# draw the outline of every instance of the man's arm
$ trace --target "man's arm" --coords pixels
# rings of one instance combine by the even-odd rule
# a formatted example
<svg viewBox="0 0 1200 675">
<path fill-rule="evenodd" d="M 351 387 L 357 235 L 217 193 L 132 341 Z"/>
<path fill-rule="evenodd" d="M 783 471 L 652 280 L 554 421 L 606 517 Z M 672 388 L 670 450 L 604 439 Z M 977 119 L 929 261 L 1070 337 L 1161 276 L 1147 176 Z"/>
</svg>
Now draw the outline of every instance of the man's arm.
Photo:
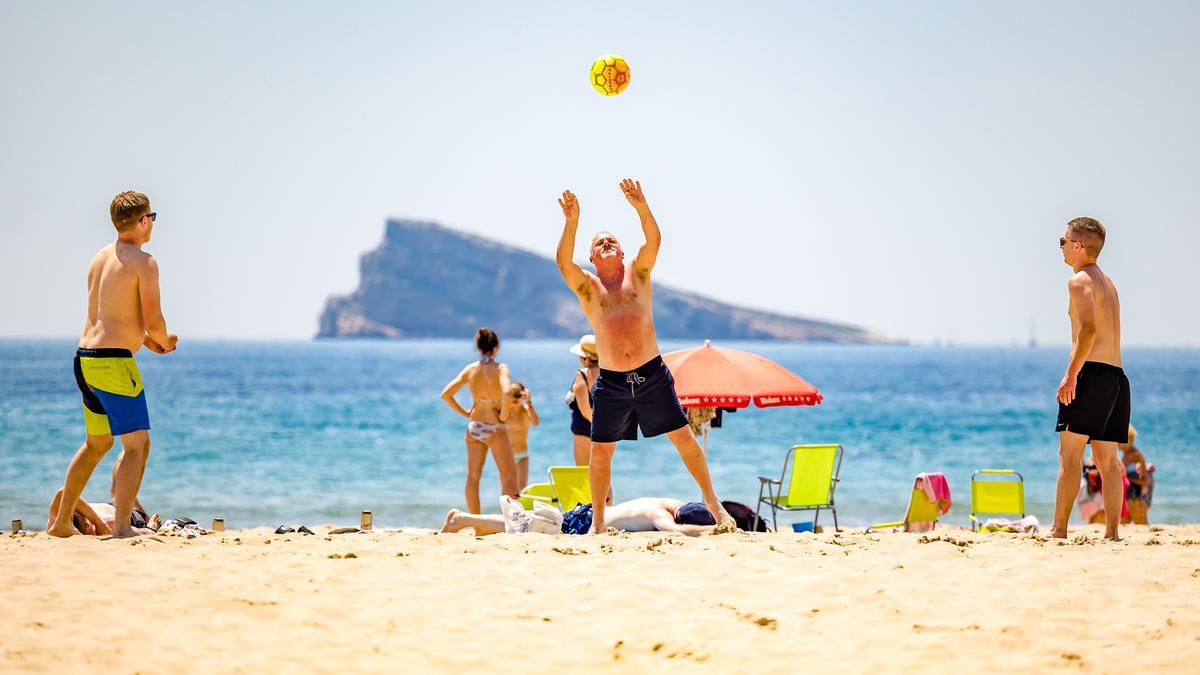
<svg viewBox="0 0 1200 675">
<path fill-rule="evenodd" d="M 96 535 L 112 535 L 112 530 L 102 518 L 101 519 L 88 502 L 81 498 L 77 501 L 76 511 L 83 515 L 96 529 Z"/>
<path fill-rule="evenodd" d="M 579 206 L 577 198 L 567 189 L 558 201 L 565 218 L 564 229 L 556 253 L 556 262 L 567 284 L 577 295 L 582 296 L 589 292 L 589 286 L 586 274 L 573 258 L 579 215 Z"/>
<path fill-rule="evenodd" d="M 668 511 L 662 509 L 651 519 L 657 531 L 682 533 L 688 536 L 698 536 L 707 533 L 712 530 L 715 526 L 709 526 L 685 524 L 677 523 Z"/>
<path fill-rule="evenodd" d="M 469 419 L 471 414 L 455 399 L 455 394 L 466 384 L 468 375 L 472 367 L 471 364 L 462 370 L 459 374 L 445 386 L 441 394 L 441 399 L 453 410 L 460 415 Z"/>
<path fill-rule="evenodd" d="M 143 343 L 157 353 L 166 353 L 174 350 L 178 337 L 168 332 L 165 319 L 162 314 L 159 284 L 159 272 L 157 263 L 153 256 L 147 256 L 146 263 L 138 274 L 139 283 L 138 287 L 143 319 L 146 335 Z"/>
<path fill-rule="evenodd" d="M 639 182 L 628 179 L 624 179 L 620 186 L 625 197 L 638 213 L 645 238 L 645 242 L 640 248 L 634 261 L 634 270 L 643 281 L 648 277 L 655 264 L 661 241 L 661 234 L 656 221 L 648 206 Z"/>
<path fill-rule="evenodd" d="M 1058 400 L 1067 406 L 1075 399 L 1077 377 L 1094 345 L 1097 335 L 1094 298 L 1090 278 L 1085 274 L 1072 277 L 1068 284 L 1070 304 L 1079 325 L 1078 335 L 1073 343 L 1068 366 L 1058 391 Z"/>
</svg>

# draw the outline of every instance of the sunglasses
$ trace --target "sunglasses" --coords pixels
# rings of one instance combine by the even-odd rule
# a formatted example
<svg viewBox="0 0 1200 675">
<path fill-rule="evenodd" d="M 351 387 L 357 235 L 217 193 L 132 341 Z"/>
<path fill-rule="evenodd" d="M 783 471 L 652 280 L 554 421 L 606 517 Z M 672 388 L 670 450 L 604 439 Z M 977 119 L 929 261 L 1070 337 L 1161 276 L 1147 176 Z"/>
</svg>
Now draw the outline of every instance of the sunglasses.
<svg viewBox="0 0 1200 675">
<path fill-rule="evenodd" d="M 1076 240 L 1070 239 L 1066 237 L 1060 237 L 1059 240 L 1059 247 L 1061 248 L 1065 246 L 1065 244 L 1069 241 L 1074 242 L 1078 241 Z"/>
<path fill-rule="evenodd" d="M 156 219 L 156 215 L 157 216 L 156 212 L 151 212 L 142 217 L 146 217 L 149 218 L 153 223 Z"/>
</svg>

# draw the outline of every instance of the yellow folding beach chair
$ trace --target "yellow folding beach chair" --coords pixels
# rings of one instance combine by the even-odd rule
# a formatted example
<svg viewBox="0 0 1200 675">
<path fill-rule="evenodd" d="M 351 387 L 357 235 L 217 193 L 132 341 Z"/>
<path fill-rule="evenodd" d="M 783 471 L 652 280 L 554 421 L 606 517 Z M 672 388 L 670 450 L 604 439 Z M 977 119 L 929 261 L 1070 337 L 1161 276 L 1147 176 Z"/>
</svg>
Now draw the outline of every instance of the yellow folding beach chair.
<svg viewBox="0 0 1200 675">
<path fill-rule="evenodd" d="M 940 516 L 937 504 L 929 500 L 928 496 L 923 487 L 916 486 L 919 478 L 914 478 L 913 490 L 904 519 L 900 521 L 876 524 L 868 527 L 866 531 L 899 528 L 907 532 L 911 523 L 927 523 L 932 522 L 935 529 Z"/>
<path fill-rule="evenodd" d="M 786 453 L 782 475 L 778 480 L 759 475 L 760 491 L 756 508 L 754 526 L 759 522 L 759 511 L 765 502 L 772 510 L 773 529 L 777 530 L 777 511 L 796 511 L 815 510 L 813 525 L 815 531 L 821 508 L 832 512 L 836 530 L 840 532 L 834 500 L 834 492 L 838 482 L 843 452 L 842 446 L 835 444 L 820 445 L 795 445 Z"/>
<path fill-rule="evenodd" d="M 1025 518 L 1025 507 L 1022 475 L 1013 470 L 984 469 L 975 471 L 971 480 L 972 501 L 970 517 L 972 530 L 977 531 L 981 525 L 981 516 L 1000 516 Z"/>
<path fill-rule="evenodd" d="M 588 504 L 592 502 L 589 479 L 589 468 L 585 466 L 551 466 L 548 471 L 554 496 L 557 501 L 557 506 L 565 513 L 579 504 Z"/>
<path fill-rule="evenodd" d="M 534 508 L 534 501 L 540 501 L 557 507 L 557 502 L 554 495 L 553 485 L 549 482 L 543 483 L 536 483 L 528 485 L 521 492 L 519 496 L 519 501 L 524 509 L 531 510 Z"/>
</svg>

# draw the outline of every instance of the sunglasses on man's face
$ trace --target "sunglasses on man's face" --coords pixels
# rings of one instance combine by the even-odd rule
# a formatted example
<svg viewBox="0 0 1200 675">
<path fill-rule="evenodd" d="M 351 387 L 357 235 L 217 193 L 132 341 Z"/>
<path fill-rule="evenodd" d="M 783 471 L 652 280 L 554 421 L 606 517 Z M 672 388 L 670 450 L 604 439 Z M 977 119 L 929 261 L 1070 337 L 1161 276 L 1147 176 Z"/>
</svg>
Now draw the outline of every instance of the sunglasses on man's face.
<svg viewBox="0 0 1200 675">
<path fill-rule="evenodd" d="M 143 217 L 149 218 L 153 223 L 156 219 L 156 215 L 157 216 L 156 212 L 151 212 L 147 214 Z"/>
<path fill-rule="evenodd" d="M 1064 237 L 1060 237 L 1059 242 L 1060 249 L 1061 248 L 1063 248 L 1068 241 L 1074 242 L 1075 240 Z"/>
</svg>

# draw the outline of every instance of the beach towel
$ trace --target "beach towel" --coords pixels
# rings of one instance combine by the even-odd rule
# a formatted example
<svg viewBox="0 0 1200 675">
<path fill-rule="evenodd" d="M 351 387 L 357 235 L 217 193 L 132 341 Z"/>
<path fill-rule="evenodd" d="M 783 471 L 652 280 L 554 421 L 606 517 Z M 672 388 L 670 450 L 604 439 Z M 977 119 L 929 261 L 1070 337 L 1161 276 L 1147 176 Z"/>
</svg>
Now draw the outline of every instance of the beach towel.
<svg viewBox="0 0 1200 675">
<path fill-rule="evenodd" d="M 943 473 L 937 472 L 919 473 L 917 478 L 923 480 L 923 488 L 929 500 L 938 507 L 939 515 L 944 515 L 950 510 L 952 503 L 951 494 L 947 479 Z"/>
<path fill-rule="evenodd" d="M 992 532 L 1000 531 L 1002 532 L 1025 533 L 1038 533 L 1040 529 L 1040 524 L 1036 516 L 1030 515 L 1015 521 L 1003 518 L 990 518 L 980 527 L 981 531 Z"/>
<path fill-rule="evenodd" d="M 502 495 L 500 499 L 500 507 L 505 520 L 505 533 L 520 533 L 537 532 L 547 534 L 557 534 L 561 533 L 562 515 L 558 509 L 539 501 L 534 500 L 534 510 L 525 510 L 519 502 L 506 495 Z"/>
<path fill-rule="evenodd" d="M 192 538 L 209 534 L 209 530 L 203 528 L 193 521 L 189 519 L 170 519 L 162 523 L 156 533 L 162 535 L 181 536 L 187 538 Z"/>
<path fill-rule="evenodd" d="M 937 472 L 922 472 L 916 476 L 914 487 L 922 490 L 931 504 L 935 505 L 939 517 L 945 515 L 949 510 L 952 503 L 950 489 L 944 474 Z M 905 532 L 928 532 L 934 530 L 936 526 L 936 521 L 910 521 L 905 523 L 904 528 Z"/>
<path fill-rule="evenodd" d="M 948 512 L 951 505 L 951 495 L 949 486 L 944 474 L 937 472 L 932 472 L 920 475 L 925 478 L 924 489 L 926 494 L 930 501 L 938 505 L 939 509 L 939 515 L 943 515 Z"/>
</svg>

